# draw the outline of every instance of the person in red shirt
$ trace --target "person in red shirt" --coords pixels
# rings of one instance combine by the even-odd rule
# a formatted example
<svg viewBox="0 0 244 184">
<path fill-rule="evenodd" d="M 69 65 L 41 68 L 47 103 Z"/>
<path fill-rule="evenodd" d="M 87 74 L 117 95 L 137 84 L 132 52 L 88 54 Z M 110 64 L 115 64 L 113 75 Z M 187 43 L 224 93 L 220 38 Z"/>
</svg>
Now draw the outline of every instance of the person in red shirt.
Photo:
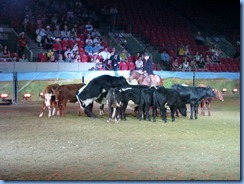
<svg viewBox="0 0 244 184">
<path fill-rule="evenodd" d="M 19 34 L 18 41 L 19 51 L 22 53 L 24 53 L 25 48 L 28 42 L 28 41 L 27 37 L 26 37 L 24 32 L 23 32 Z"/>
</svg>

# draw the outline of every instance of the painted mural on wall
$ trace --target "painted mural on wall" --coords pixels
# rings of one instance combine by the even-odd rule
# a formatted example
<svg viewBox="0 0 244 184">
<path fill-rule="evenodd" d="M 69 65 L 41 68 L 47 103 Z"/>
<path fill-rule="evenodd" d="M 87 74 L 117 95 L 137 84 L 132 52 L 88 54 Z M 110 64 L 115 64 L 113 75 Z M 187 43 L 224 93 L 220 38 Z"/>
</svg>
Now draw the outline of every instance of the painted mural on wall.
<svg viewBox="0 0 244 184">
<path fill-rule="evenodd" d="M 44 72 L 22 73 L 18 73 L 17 77 L 18 79 L 18 98 L 20 101 L 24 93 L 30 93 L 32 96 L 32 100 L 39 100 L 39 93 L 49 84 L 57 83 L 59 84 L 82 83 L 84 78 L 84 83 L 87 83 L 94 78 L 103 75 L 107 74 L 113 76 L 124 76 L 127 80 L 129 77 L 129 71 L 82 71 L 80 72 Z M 202 83 L 210 86 L 213 88 L 219 89 L 226 88 L 230 91 L 234 88 L 240 89 L 240 73 L 234 73 L 220 72 L 216 73 L 210 72 L 174 72 L 160 71 L 156 71 L 153 73 L 160 75 L 161 78 L 164 79 L 164 86 L 169 87 L 175 83 L 183 83 L 189 85 L 193 85 L 193 78 L 195 78 L 195 85 Z M 10 97 L 13 96 L 13 73 L 0 73 L 0 93 L 8 93 Z M 137 84 L 137 82 L 133 80 L 132 84 Z"/>
</svg>

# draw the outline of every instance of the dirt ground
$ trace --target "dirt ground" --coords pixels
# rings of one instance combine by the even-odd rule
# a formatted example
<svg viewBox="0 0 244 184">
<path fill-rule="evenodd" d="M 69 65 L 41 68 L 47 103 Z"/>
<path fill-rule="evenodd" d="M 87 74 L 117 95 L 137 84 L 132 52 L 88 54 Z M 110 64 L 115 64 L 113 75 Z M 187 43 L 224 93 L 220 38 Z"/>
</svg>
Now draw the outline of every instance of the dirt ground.
<svg viewBox="0 0 244 184">
<path fill-rule="evenodd" d="M 131 115 L 132 108 L 127 111 L 129 116 L 127 121 L 123 121 L 118 123 L 106 123 L 107 116 L 105 115 L 97 119 L 89 118 L 84 115 L 77 116 L 77 104 L 68 104 L 67 113 L 66 118 L 53 117 L 48 119 L 46 111 L 43 118 L 39 118 L 41 104 L 38 102 L 21 103 L 17 105 L 0 106 L 0 141 L 1 145 L 0 154 L 0 180 L 240 180 L 240 120 L 238 116 L 241 112 L 237 109 L 232 112 L 224 109 L 217 103 L 213 107 L 212 117 L 204 116 L 200 116 L 198 120 L 189 120 L 189 115 L 187 118 L 181 117 L 177 118 L 175 122 L 163 123 L 158 117 L 156 123 L 145 121 L 139 121 Z M 229 116 L 225 118 L 219 118 L 228 111 Z M 94 111 L 98 114 L 97 106 Z M 228 121 L 234 117 L 237 119 Z"/>
</svg>

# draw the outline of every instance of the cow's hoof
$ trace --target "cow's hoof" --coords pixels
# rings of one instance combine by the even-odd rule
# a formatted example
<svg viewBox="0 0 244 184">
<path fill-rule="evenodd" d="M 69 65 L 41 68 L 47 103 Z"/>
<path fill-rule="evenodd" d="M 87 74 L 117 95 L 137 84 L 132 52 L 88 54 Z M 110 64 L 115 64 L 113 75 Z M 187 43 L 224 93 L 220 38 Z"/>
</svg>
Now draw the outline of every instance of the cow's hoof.
<svg viewBox="0 0 244 184">
<path fill-rule="evenodd" d="M 176 121 L 174 120 L 176 119 L 172 119 L 172 122 Z"/>
</svg>

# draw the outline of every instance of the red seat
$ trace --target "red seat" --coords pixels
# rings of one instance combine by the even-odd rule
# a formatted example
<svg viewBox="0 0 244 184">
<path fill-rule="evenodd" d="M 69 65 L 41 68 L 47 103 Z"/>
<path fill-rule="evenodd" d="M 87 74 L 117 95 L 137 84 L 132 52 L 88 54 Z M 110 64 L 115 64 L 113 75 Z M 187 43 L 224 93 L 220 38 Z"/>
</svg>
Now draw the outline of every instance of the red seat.
<svg viewBox="0 0 244 184">
<path fill-rule="evenodd" d="M 131 61 L 127 63 L 127 69 L 130 70 L 134 70 L 135 69 L 135 65 L 134 62 Z"/>
<path fill-rule="evenodd" d="M 120 62 L 119 66 L 120 70 L 127 70 L 128 68 L 127 67 L 127 63 L 125 62 Z"/>
<path fill-rule="evenodd" d="M 47 57 L 46 54 L 42 53 L 38 53 L 38 62 L 46 62 L 47 61 Z"/>
</svg>

